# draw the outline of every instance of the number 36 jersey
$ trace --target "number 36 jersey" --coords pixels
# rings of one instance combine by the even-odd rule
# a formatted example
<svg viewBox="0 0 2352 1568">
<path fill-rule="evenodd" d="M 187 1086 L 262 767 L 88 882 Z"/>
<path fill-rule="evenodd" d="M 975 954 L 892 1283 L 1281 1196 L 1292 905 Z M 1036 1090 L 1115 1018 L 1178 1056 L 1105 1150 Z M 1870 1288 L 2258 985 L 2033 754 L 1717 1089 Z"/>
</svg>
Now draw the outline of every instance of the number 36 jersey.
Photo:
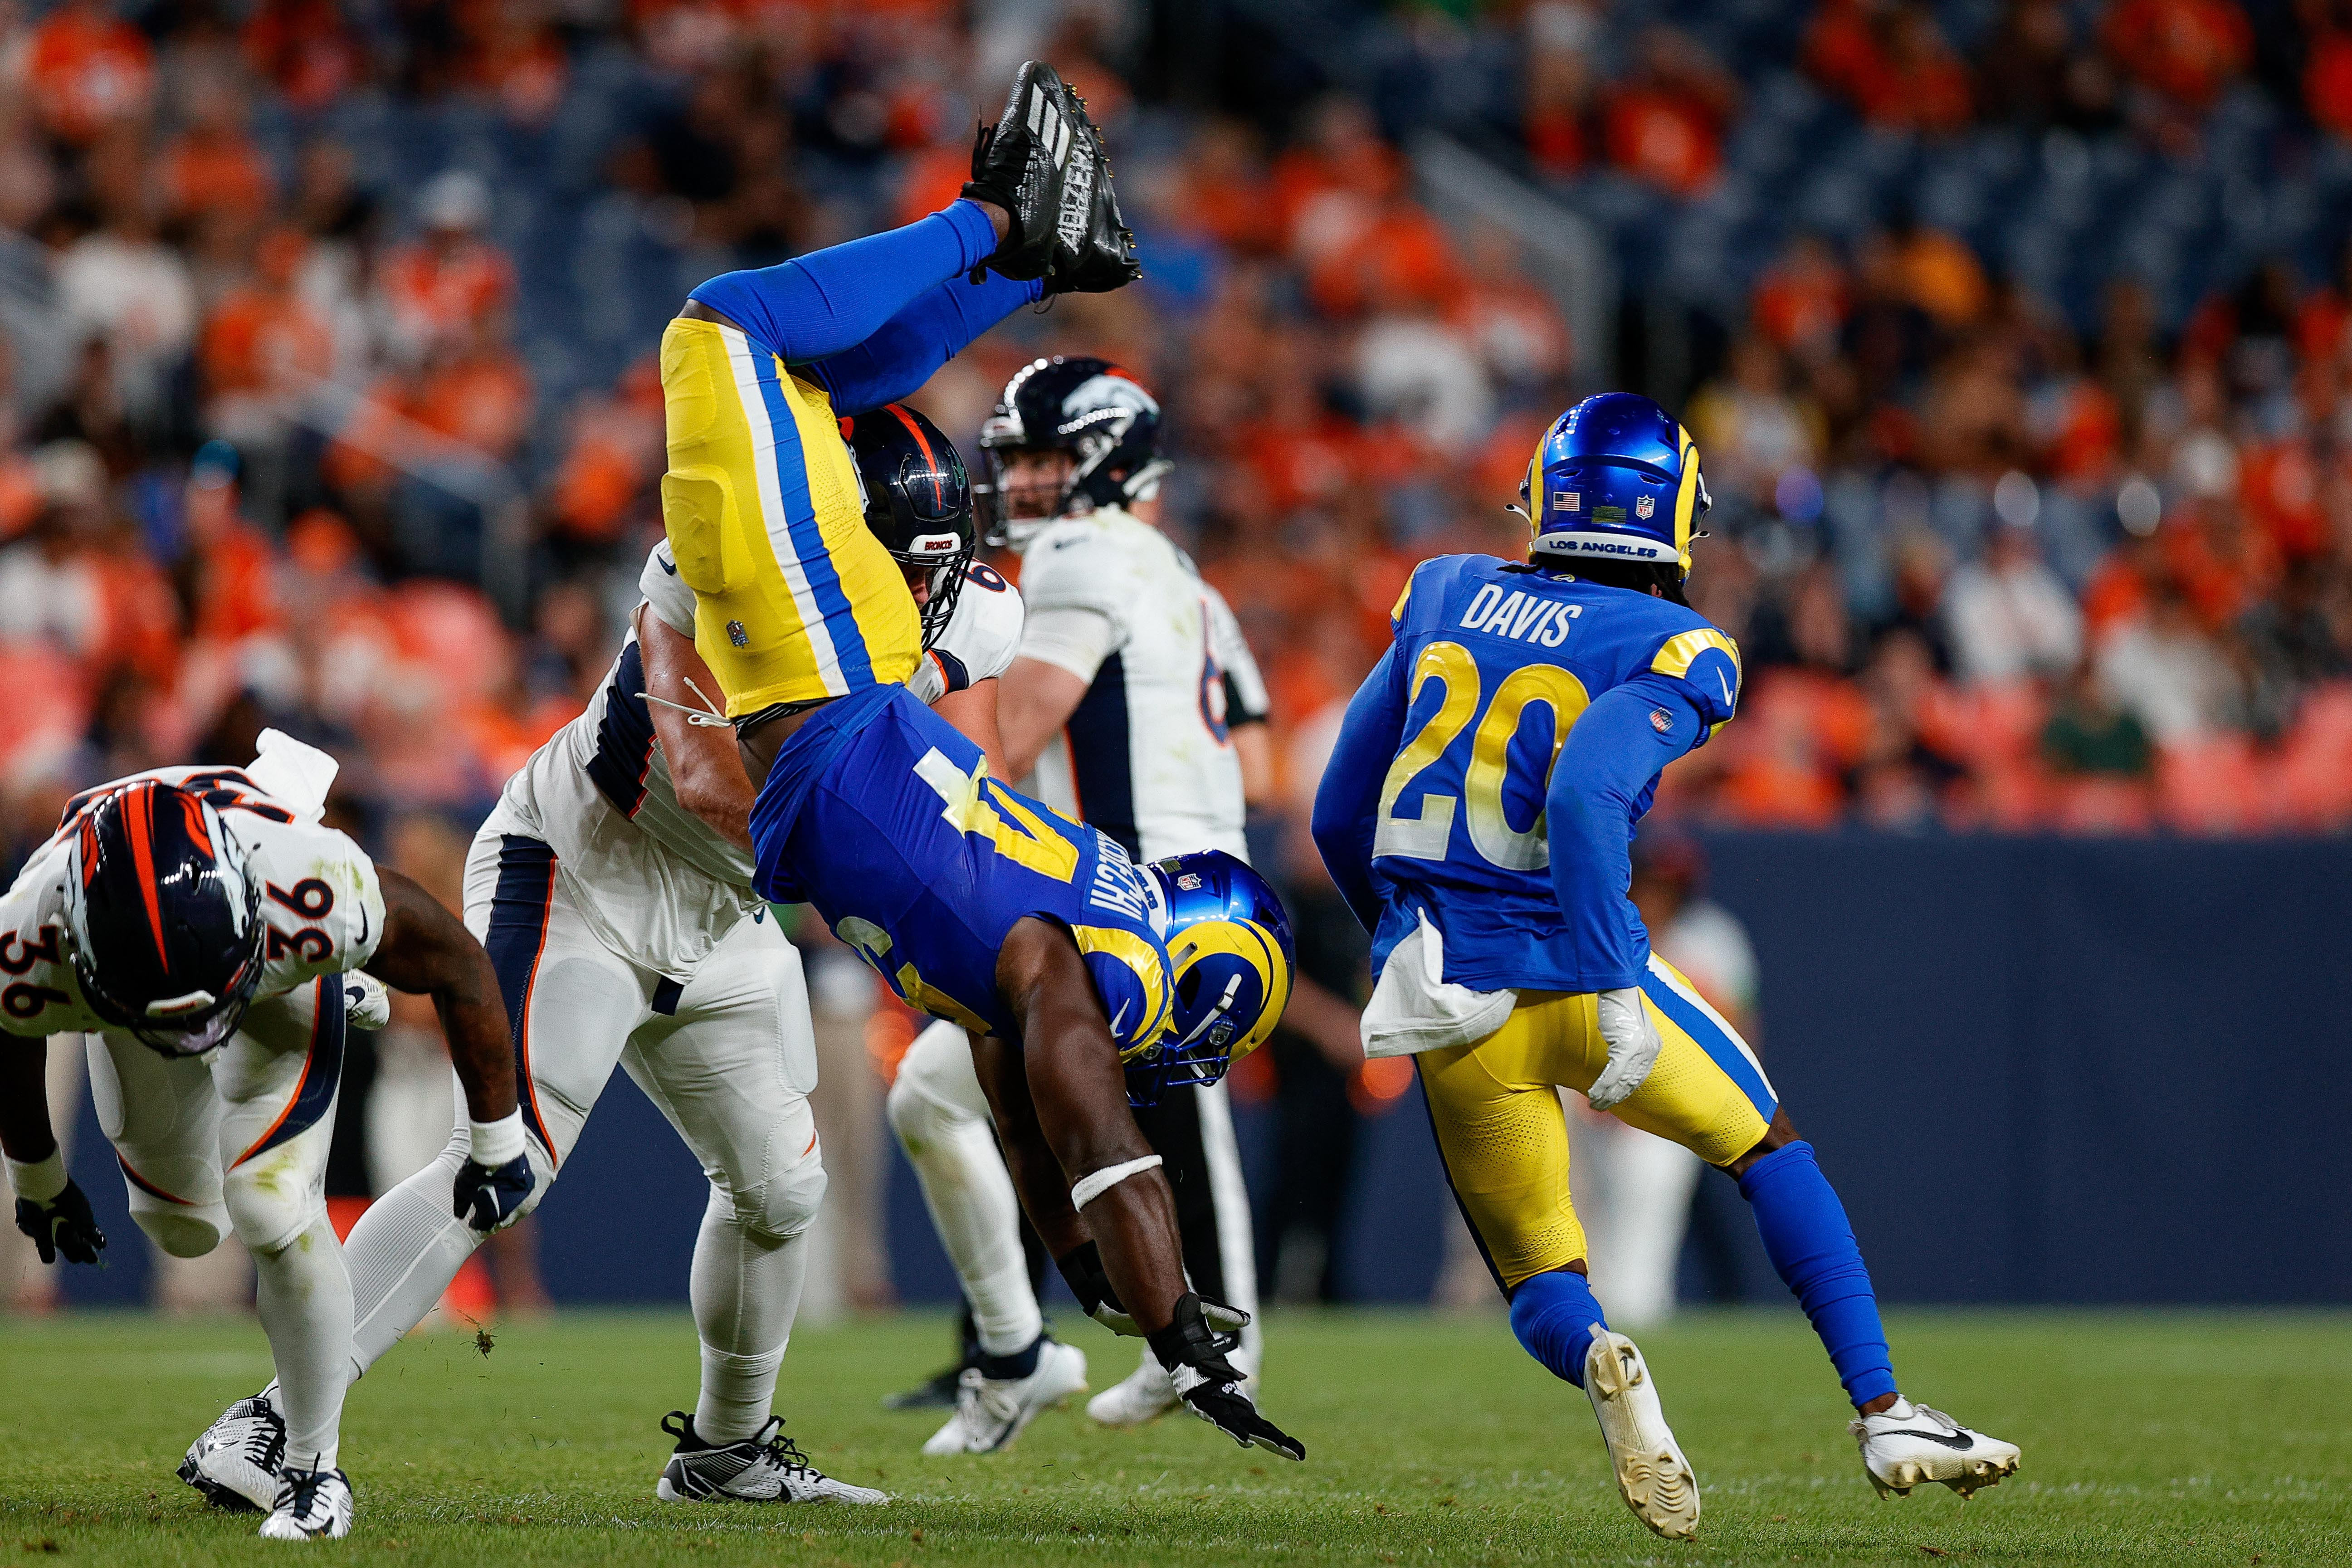
<svg viewBox="0 0 2352 1568">
<path fill-rule="evenodd" d="M 1372 830 L 1371 868 L 1383 904 L 1373 955 L 1375 973 L 1425 910 L 1444 935 L 1444 979 L 1480 990 L 1525 988 L 1581 990 L 1554 877 L 1544 811 L 1552 768 L 1570 729 L 1592 700 L 1639 677 L 1663 680 L 1712 728 L 1734 716 L 1741 673 L 1734 642 L 1694 610 L 1649 595 L 1479 554 L 1433 559 L 1418 567 L 1391 615 L 1395 641 L 1384 663 L 1386 711 L 1401 721 L 1401 741 L 1382 780 Z M 1632 803 L 1623 833 L 1650 807 L 1655 777 Z M 1594 891 L 1622 905 L 1625 919 L 1639 925 L 1622 885 Z M 1651 718 L 1662 737 L 1676 725 L 1676 716 L 1662 707 Z"/>
<path fill-rule="evenodd" d="M 371 959 L 383 935 L 385 919 L 380 882 L 372 861 L 348 836 L 323 825 L 315 807 L 266 793 L 245 769 L 178 765 L 142 773 L 86 791 L 68 805 L 58 832 L 30 860 L 0 903 L 0 1028 L 20 1036 L 106 1029 L 87 1005 L 65 948 L 65 897 L 71 841 L 83 810 L 115 791 L 142 780 L 156 780 L 198 793 L 220 813 L 224 825 L 249 852 L 252 873 L 261 884 L 265 969 L 255 995 L 256 1006 L 324 976 L 356 969 Z"/>
</svg>

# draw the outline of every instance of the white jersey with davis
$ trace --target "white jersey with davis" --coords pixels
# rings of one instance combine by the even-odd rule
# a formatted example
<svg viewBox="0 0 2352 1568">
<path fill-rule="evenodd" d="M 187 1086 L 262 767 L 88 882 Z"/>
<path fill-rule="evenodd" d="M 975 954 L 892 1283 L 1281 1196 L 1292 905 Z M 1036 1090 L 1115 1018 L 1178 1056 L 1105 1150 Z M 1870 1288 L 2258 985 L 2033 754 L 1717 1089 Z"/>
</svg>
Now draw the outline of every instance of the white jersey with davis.
<svg viewBox="0 0 2352 1568">
<path fill-rule="evenodd" d="M 72 837 L 82 812 L 113 791 L 139 780 L 154 779 L 199 794 L 220 814 L 224 826 L 248 851 L 250 873 L 260 882 L 265 966 L 254 997 L 259 1006 L 325 975 L 349 972 L 369 962 L 383 936 L 385 910 L 374 865 L 351 838 L 320 821 L 320 801 L 268 794 L 253 775 L 267 769 L 178 766 L 150 770 L 86 791 L 68 805 L 58 833 L 32 858 L 0 902 L 0 1029 L 24 1036 L 105 1031 L 109 1027 L 87 1005 L 65 946 L 66 885 Z M 263 738 L 266 757 L 274 740 L 290 750 L 295 744 L 270 731 Z"/>
<path fill-rule="evenodd" d="M 555 851 L 560 875 L 577 885 L 576 904 L 604 945 L 624 958 L 683 983 L 735 922 L 758 907 L 751 858 L 680 804 L 647 707 L 642 650 L 633 625 L 619 655 L 585 711 L 549 740 L 511 778 L 485 829 L 540 839 Z M 999 574 L 975 564 L 936 651 L 920 665 L 909 687 L 926 700 L 1000 673 L 1011 661 L 1021 626 L 1021 599 Z M 693 636 L 695 601 L 664 541 L 650 552 L 639 580 L 647 609 L 681 636 Z"/>
<path fill-rule="evenodd" d="M 1057 743 L 1048 742 L 1025 786 L 1046 803 L 1098 828 L 1142 860 L 1214 847 L 1244 856 L 1243 781 L 1227 733 L 1227 682 L 1218 644 L 1240 639 L 1219 626 L 1213 596 L 1187 556 L 1160 531 L 1118 508 L 1051 523 L 1029 542 L 1023 556 L 1023 588 L 1032 625 L 1021 652 L 1066 669 L 1090 683 Z M 1254 665 L 1246 670 L 1248 689 L 1259 689 Z"/>
</svg>

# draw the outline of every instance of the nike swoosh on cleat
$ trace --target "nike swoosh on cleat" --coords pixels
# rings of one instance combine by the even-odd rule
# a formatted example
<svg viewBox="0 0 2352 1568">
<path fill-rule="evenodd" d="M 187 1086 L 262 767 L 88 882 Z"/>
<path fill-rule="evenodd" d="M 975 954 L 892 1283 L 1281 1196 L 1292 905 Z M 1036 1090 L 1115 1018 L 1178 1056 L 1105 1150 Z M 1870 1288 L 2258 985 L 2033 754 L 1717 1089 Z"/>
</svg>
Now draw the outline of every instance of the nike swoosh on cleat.
<svg viewBox="0 0 2352 1568">
<path fill-rule="evenodd" d="M 1931 1432 L 1905 1429 L 1874 1434 L 1876 1437 L 1908 1436 L 1921 1438 L 1963 1452 L 1974 1447 L 1975 1437 L 1966 1434 L 1955 1436 Z"/>
</svg>

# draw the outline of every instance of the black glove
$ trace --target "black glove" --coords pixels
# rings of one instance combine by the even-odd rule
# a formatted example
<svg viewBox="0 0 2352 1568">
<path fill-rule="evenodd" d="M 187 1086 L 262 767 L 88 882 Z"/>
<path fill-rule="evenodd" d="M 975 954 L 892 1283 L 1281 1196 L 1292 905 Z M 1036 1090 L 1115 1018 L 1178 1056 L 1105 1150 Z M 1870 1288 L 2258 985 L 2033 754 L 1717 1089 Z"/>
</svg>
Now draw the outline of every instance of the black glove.
<svg viewBox="0 0 2352 1568">
<path fill-rule="evenodd" d="M 1011 228 L 984 266 L 1009 279 L 1024 280 L 1043 278 L 1055 262 L 1057 238 L 1065 226 L 1082 233 L 1090 217 L 1091 184 L 1078 195 L 1078 209 L 1066 218 L 1063 208 L 1070 204 L 1069 168 L 1074 153 L 1082 152 L 1090 169 L 1094 150 L 1079 101 L 1050 66 L 1034 59 L 1021 66 L 999 123 L 980 129 L 973 148 L 971 181 L 961 189 L 963 198 L 991 202 L 1011 215 Z"/>
<path fill-rule="evenodd" d="M 1055 1261 L 1065 1281 L 1088 1315 L 1116 1333 L 1129 1337 L 1147 1337 L 1119 1300 L 1102 1265 L 1098 1246 L 1091 1239 Z M 1193 1296 L 1211 1328 L 1222 1334 L 1221 1348 L 1228 1352 L 1239 1342 L 1233 1337 L 1252 1321 L 1248 1312 L 1212 1300 Z"/>
<path fill-rule="evenodd" d="M 1135 255 L 1134 235 L 1123 221 L 1115 191 L 1112 172 L 1098 130 L 1087 120 L 1081 129 L 1087 144 L 1083 154 L 1074 150 L 1068 173 L 1069 200 L 1075 205 L 1083 186 L 1091 185 L 1083 234 L 1065 221 L 1053 262 L 1045 277 L 1044 292 L 1048 295 L 1076 292 L 1108 292 L 1139 279 L 1143 270 Z"/>
<path fill-rule="evenodd" d="M 1153 1355 L 1170 1374 L 1180 1395 L 1197 1416 L 1214 1425 L 1244 1447 L 1255 1446 L 1294 1460 L 1305 1459 L 1305 1445 L 1265 1420 L 1242 1391 L 1243 1377 L 1225 1357 L 1232 1341 L 1213 1331 L 1204 1315 L 1205 1302 L 1189 1291 L 1177 1301 L 1171 1325 L 1147 1337 Z"/>
<path fill-rule="evenodd" d="M 502 1227 L 517 1217 L 534 1189 L 535 1179 L 526 1152 L 493 1170 L 468 1159 L 463 1163 L 453 1184 L 453 1213 L 478 1231 L 489 1232 Z"/>
<path fill-rule="evenodd" d="M 20 1197 L 16 1200 L 15 1218 L 17 1228 L 35 1242 L 42 1264 L 55 1264 L 60 1252 L 71 1264 L 97 1264 L 108 1239 L 96 1222 L 89 1203 L 79 1186 L 69 1179 L 62 1191 L 46 1203 Z"/>
</svg>

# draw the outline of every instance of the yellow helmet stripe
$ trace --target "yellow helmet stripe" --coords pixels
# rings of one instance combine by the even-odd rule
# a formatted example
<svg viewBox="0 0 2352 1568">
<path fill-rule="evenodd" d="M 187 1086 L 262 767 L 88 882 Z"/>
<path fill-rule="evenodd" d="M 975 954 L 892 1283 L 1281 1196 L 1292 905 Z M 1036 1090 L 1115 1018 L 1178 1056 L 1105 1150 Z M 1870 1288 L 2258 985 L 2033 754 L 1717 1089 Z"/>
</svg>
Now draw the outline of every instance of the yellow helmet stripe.
<svg viewBox="0 0 2352 1568">
<path fill-rule="evenodd" d="M 1675 543 L 1682 570 L 1686 575 L 1691 565 L 1690 550 L 1699 473 L 1698 458 L 1695 443 L 1685 427 L 1677 423 L 1676 433 L 1681 478 L 1675 506 Z"/>
<path fill-rule="evenodd" d="M 1156 945 L 1140 935 L 1120 928 L 1074 925 L 1069 928 L 1081 953 L 1102 952 L 1119 961 L 1136 975 L 1143 992 L 1144 1016 L 1139 1027 L 1128 1034 L 1132 1045 L 1122 1048 L 1122 1059 L 1129 1058 L 1164 1035 L 1171 1021 L 1171 997 L 1168 979 Z"/>
</svg>

